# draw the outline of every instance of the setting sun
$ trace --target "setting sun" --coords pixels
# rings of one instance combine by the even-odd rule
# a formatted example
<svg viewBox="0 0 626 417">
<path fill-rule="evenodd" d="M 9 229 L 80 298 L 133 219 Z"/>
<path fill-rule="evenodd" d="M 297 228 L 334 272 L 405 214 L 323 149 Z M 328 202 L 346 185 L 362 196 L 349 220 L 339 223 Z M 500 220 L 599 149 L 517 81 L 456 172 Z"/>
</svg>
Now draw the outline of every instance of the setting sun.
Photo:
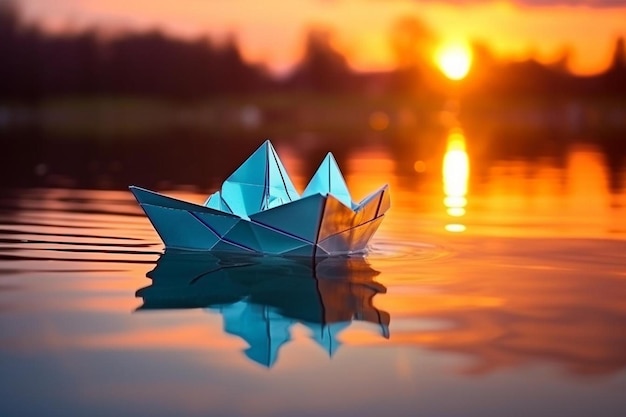
<svg viewBox="0 0 626 417">
<path fill-rule="evenodd" d="M 461 80 L 467 75 L 470 69 L 472 60 L 472 53 L 470 48 L 466 44 L 460 43 L 449 43 L 442 46 L 436 53 L 435 60 L 437 65 L 447 78 L 454 80 Z"/>
</svg>

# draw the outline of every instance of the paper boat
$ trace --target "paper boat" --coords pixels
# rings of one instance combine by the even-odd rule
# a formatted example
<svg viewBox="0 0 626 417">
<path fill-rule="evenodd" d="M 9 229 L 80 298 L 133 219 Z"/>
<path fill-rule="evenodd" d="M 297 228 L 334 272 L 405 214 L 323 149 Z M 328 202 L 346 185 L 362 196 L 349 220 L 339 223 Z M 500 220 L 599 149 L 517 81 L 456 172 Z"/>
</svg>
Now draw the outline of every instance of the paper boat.
<svg viewBox="0 0 626 417">
<path fill-rule="evenodd" d="M 379 226 L 390 205 L 388 186 L 383 186 L 356 205 L 352 200 L 344 179 L 332 154 L 328 153 L 302 194 L 298 193 L 270 141 L 266 141 L 232 174 L 224 182 L 220 190 L 211 195 L 204 204 L 194 204 L 131 185 L 131 190 L 167 248 L 221 252 L 236 252 L 292 256 L 329 256 L 364 252 L 369 241 Z"/>
</svg>

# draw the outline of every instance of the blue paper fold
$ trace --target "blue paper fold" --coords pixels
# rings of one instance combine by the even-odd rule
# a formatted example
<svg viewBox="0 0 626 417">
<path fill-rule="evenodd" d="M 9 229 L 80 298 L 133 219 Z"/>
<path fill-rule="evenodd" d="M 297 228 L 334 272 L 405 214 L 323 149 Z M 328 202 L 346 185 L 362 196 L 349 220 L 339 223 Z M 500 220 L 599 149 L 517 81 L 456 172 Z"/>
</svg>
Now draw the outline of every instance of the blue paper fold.
<svg viewBox="0 0 626 417">
<path fill-rule="evenodd" d="M 221 189 L 210 196 L 203 205 L 183 201 L 135 186 L 129 187 L 167 248 L 221 252 L 234 252 L 294 256 L 326 256 L 352 254 L 364 252 L 369 241 L 377 229 L 390 205 L 388 185 L 384 185 L 357 204 L 353 202 L 343 176 L 332 154 L 327 154 L 301 196 L 297 191 L 270 141 L 266 141 L 234 172 L 223 183 Z"/>
</svg>

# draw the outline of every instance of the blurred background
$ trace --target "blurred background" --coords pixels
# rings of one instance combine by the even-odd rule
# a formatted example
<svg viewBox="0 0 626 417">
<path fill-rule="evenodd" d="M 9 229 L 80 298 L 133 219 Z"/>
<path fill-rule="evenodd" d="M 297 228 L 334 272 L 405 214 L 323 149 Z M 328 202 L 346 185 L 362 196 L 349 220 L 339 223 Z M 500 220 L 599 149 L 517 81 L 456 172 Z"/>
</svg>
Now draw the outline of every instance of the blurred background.
<svg viewBox="0 0 626 417">
<path fill-rule="evenodd" d="M 618 1 L 412 1 L 322 0 L 214 1 L 0 0 L 0 139 L 3 145 L 0 168 L 0 183 L 6 187 L 43 186 L 72 188 L 121 189 L 132 183 L 161 189 L 187 187 L 197 190 L 212 189 L 267 137 L 273 141 L 302 186 L 327 151 L 334 151 L 341 167 L 371 166 L 380 183 L 393 180 L 415 192 L 421 184 L 431 184 L 447 196 L 489 189 L 485 193 L 537 194 L 548 197 L 573 191 L 601 193 L 610 206 L 620 205 L 623 192 L 626 119 L 626 5 Z"/>
<path fill-rule="evenodd" d="M 0 368 L 0 415 L 176 415 L 326 415 L 512 415 L 625 416 L 626 405 L 626 77 L 626 0 L 0 0 Z M 162 255 L 163 245 L 127 188 L 131 183 L 201 204 L 266 139 L 270 139 L 300 192 L 328 150 L 333 152 L 356 201 L 388 182 L 392 204 L 373 240 L 366 261 L 331 270 L 260 268 L 271 279 L 304 278 L 282 294 L 261 279 L 257 298 L 233 285 L 258 314 L 244 315 L 239 302 L 231 309 L 165 310 L 131 314 L 161 290 L 197 307 L 213 285 L 201 262 L 175 262 Z M 323 308 L 323 321 L 306 324 L 309 306 Z M 223 284 L 259 280 L 259 268 Z M 312 331 L 338 325 L 322 344 Z M 273 354 L 259 361 L 253 336 Z M 281 356 L 271 374 L 258 365 L 271 366 L 282 343 Z M 158 257 L 165 280 L 153 279 Z M 325 296 L 319 283 L 330 277 Z"/>
</svg>

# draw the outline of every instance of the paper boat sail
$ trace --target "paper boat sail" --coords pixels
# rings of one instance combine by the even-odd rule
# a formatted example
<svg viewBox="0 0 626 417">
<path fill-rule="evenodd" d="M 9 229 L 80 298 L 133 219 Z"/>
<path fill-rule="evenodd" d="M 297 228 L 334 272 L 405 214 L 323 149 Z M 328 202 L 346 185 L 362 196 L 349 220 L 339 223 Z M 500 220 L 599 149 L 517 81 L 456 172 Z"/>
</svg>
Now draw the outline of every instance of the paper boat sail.
<svg viewBox="0 0 626 417">
<path fill-rule="evenodd" d="M 141 206 L 167 248 L 221 252 L 229 252 L 293 256 L 329 256 L 364 252 L 369 241 L 379 226 L 390 205 L 388 186 L 384 185 L 357 204 L 353 202 L 342 174 L 332 154 L 328 153 L 302 194 L 298 193 L 270 141 L 266 141 L 233 173 L 225 180 L 220 190 L 211 195 L 202 205 L 176 199 L 132 185 L 130 189 Z"/>
</svg>

